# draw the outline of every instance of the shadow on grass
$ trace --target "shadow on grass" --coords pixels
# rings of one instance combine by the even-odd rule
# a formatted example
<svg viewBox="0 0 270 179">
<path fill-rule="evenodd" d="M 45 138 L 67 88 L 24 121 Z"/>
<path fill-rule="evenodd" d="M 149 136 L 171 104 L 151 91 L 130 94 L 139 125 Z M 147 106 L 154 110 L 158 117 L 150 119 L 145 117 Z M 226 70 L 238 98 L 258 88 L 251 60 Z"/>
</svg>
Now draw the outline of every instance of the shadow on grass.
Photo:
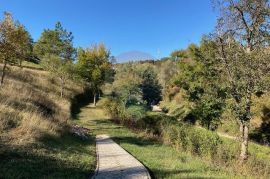
<svg viewBox="0 0 270 179">
<path fill-rule="evenodd" d="M 89 150 L 86 150 L 86 146 L 90 145 L 94 143 L 94 139 L 91 137 L 88 141 L 83 141 L 79 139 L 74 136 L 68 134 L 59 138 L 55 137 L 47 136 L 42 139 L 43 143 L 39 144 L 24 146 L 16 145 L 9 145 L 5 144 L 1 145 L 0 154 L 0 178 L 68 178 L 86 178 L 89 176 L 90 168 L 93 173 L 95 166 L 95 162 L 86 165 L 85 162 L 81 162 L 83 156 L 90 155 Z"/>
<path fill-rule="evenodd" d="M 199 171 L 191 169 L 183 169 L 167 170 L 154 169 L 152 170 L 156 175 L 160 176 L 158 178 L 169 178 L 173 177 L 178 178 L 195 179 L 209 179 L 214 177 L 204 177 L 196 176 L 198 177 L 194 176 L 187 176 L 190 175 L 194 174 Z M 154 179 L 158 177 L 155 177 L 152 173 L 151 175 L 152 179 Z"/>
<path fill-rule="evenodd" d="M 158 143 L 152 140 L 148 139 L 147 140 L 141 137 L 134 137 L 120 136 L 118 137 L 112 137 L 112 139 L 118 143 L 123 143 L 135 145 L 139 146 L 143 146 L 154 145 Z"/>
<path fill-rule="evenodd" d="M 91 89 L 87 88 L 88 89 L 85 89 L 83 93 L 76 95 L 71 101 L 71 106 L 70 108 L 72 119 L 78 119 L 78 116 L 77 115 L 81 112 L 81 108 L 88 105 L 89 103 L 93 102 L 93 93 Z"/>
</svg>

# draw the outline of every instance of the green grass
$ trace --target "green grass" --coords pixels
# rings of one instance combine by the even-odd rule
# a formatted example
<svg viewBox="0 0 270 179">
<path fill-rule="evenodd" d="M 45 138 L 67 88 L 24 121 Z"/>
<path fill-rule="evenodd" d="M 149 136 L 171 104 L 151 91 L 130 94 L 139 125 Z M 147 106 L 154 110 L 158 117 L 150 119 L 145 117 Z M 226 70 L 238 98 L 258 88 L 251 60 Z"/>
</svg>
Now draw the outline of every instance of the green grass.
<svg viewBox="0 0 270 179">
<path fill-rule="evenodd" d="M 214 166 L 207 162 L 199 158 L 192 156 L 187 153 L 177 151 L 171 147 L 162 144 L 156 141 L 146 138 L 144 133 L 137 133 L 133 132 L 125 127 L 112 123 L 106 115 L 101 107 L 93 107 L 89 105 L 81 109 L 81 112 L 78 116 L 77 124 L 90 128 L 93 134 L 93 135 L 102 134 L 108 134 L 118 143 L 125 149 L 133 155 L 139 160 L 154 173 L 154 176 L 158 178 L 233 178 L 239 178 L 230 173 L 223 170 Z"/>
<path fill-rule="evenodd" d="M 57 138 L 55 137 L 48 136 L 43 139 L 38 143 L 32 144 L 27 146 L 13 145 L 0 145 L 0 178 L 10 178 L 8 179 L 17 178 L 66 178 L 87 178 L 91 172 L 95 167 L 95 155 L 89 155 L 94 153 L 95 151 L 94 139 L 92 138 L 86 141 L 82 141 L 82 140 L 70 134 L 64 134 L 66 135 Z"/>
</svg>

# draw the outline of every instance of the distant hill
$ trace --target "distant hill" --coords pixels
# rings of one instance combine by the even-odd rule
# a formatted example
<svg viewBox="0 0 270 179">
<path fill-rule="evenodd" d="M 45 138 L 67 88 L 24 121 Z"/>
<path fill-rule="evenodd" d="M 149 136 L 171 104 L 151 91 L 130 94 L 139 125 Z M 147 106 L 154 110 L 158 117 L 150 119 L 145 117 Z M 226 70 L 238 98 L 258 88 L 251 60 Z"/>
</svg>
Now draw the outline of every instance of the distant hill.
<svg viewBox="0 0 270 179">
<path fill-rule="evenodd" d="M 151 54 L 139 51 L 128 51 L 130 52 L 126 52 L 121 54 L 117 56 L 116 57 L 117 63 L 121 63 L 125 62 L 134 61 L 149 60 L 153 60 L 156 58 L 151 55 Z"/>
</svg>

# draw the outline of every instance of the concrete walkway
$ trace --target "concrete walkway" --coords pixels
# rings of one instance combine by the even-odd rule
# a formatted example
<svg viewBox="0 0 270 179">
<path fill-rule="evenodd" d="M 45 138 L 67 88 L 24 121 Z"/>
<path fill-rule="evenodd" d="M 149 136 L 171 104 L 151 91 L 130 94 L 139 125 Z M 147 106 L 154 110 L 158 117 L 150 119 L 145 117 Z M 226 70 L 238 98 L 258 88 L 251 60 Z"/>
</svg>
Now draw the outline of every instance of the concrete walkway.
<svg viewBox="0 0 270 179">
<path fill-rule="evenodd" d="M 122 178 L 129 179 L 150 179 L 150 176 L 146 168 L 136 159 L 117 144 L 106 135 L 100 135 L 96 137 L 97 156 L 98 160 L 97 162 L 98 164 L 96 172 L 93 178 L 100 179 L 124 179 Z"/>
</svg>

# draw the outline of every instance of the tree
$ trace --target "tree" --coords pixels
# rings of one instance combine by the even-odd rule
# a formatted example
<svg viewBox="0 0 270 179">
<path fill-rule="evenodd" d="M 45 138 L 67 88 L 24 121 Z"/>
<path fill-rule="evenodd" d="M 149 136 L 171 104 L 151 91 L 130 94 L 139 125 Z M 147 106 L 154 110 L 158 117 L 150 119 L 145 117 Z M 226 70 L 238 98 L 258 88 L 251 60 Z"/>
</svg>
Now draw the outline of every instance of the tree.
<svg viewBox="0 0 270 179">
<path fill-rule="evenodd" d="M 72 78 L 75 71 L 74 65 L 71 60 L 62 60 L 59 56 L 47 54 L 42 61 L 42 64 L 44 68 L 45 69 L 53 74 L 53 76 L 59 79 L 61 84 L 60 86 L 61 88 L 60 93 L 61 99 L 64 95 L 65 85 L 67 80 Z"/>
<path fill-rule="evenodd" d="M 174 61 L 175 60 L 186 58 L 188 57 L 188 55 L 186 51 L 181 49 L 182 50 L 176 50 L 171 53 L 171 57 Z"/>
<path fill-rule="evenodd" d="M 145 100 L 146 101 L 148 106 L 153 105 L 151 104 L 156 104 L 163 98 L 161 97 L 162 91 L 162 87 L 159 83 L 157 77 L 157 75 L 152 67 L 149 67 L 143 71 L 142 76 L 142 84 L 140 85 L 141 91 L 142 89 L 143 100 Z"/>
<path fill-rule="evenodd" d="M 13 18 L 11 14 L 5 11 L 4 16 L 4 20 L 0 22 L 0 62 L 2 62 L 3 66 L 1 78 L 0 85 L 3 85 L 4 79 L 6 73 L 7 65 L 8 64 L 12 65 L 13 64 L 21 64 L 22 61 L 27 59 L 31 53 L 32 47 L 32 40 L 29 33 L 26 31 L 25 27 L 18 22 L 14 22 Z"/>
<path fill-rule="evenodd" d="M 251 108 L 253 101 L 252 96 L 259 91 L 264 92 L 269 90 L 269 82 L 268 82 L 270 70 L 269 37 L 270 27 L 269 23 L 270 17 L 270 10 L 268 0 L 218 0 L 216 6 L 220 11 L 220 17 L 218 20 L 216 31 L 212 36 L 217 45 L 217 59 L 216 64 L 220 71 L 221 72 L 220 77 L 228 89 L 226 94 L 234 100 L 234 104 L 231 108 L 235 113 L 240 124 L 241 142 L 240 160 L 243 161 L 248 158 L 248 140 L 250 121 L 252 117 Z"/>
<path fill-rule="evenodd" d="M 140 103 L 143 103 L 142 98 L 142 93 L 140 87 L 142 80 L 140 76 L 140 74 L 135 63 L 130 62 L 126 64 L 120 64 L 117 66 L 115 78 L 113 85 L 113 96 L 119 98 L 122 103 L 122 104 L 125 108 L 128 104 Z"/>
<path fill-rule="evenodd" d="M 94 45 L 91 47 L 86 49 L 82 49 L 82 48 L 78 49 L 78 59 L 77 57 L 79 71 L 82 77 L 90 86 L 93 91 L 94 105 L 96 105 L 96 97 L 97 95 L 100 91 L 100 87 L 107 81 L 111 81 L 111 77 L 110 77 L 106 74 L 113 74 L 112 72 L 113 70 L 112 65 L 110 61 L 110 54 L 109 50 L 107 50 L 104 44 L 100 44 L 98 45 Z"/>
<path fill-rule="evenodd" d="M 41 36 L 34 46 L 34 54 L 40 58 L 42 59 L 42 58 L 48 54 L 53 55 L 55 55 L 63 59 L 75 60 L 76 50 L 73 46 L 73 37 L 72 32 L 68 32 L 67 30 L 63 28 L 60 22 L 57 22 L 54 29 L 45 29 Z"/>
<path fill-rule="evenodd" d="M 175 61 L 174 61 L 170 59 L 168 60 L 167 60 L 163 62 L 162 61 L 162 65 L 160 65 L 160 72 L 159 74 L 160 82 L 162 85 L 163 89 L 166 90 L 168 86 L 171 82 L 170 81 L 172 78 L 178 74 L 178 69 Z M 164 95 L 165 95 L 165 91 L 164 90 Z"/>
<path fill-rule="evenodd" d="M 178 86 L 185 91 L 186 96 L 187 100 L 191 103 L 190 115 L 200 122 L 202 126 L 206 127 L 211 130 L 216 129 L 220 121 L 220 116 L 222 115 L 223 109 L 225 105 L 225 99 L 224 90 L 218 77 L 218 70 L 214 67 L 215 55 L 215 44 L 207 39 L 203 37 L 200 47 L 191 44 L 186 51 L 189 55 L 190 61 L 179 61 L 179 68 L 180 73 L 176 77 L 174 83 Z"/>
<path fill-rule="evenodd" d="M 45 69 L 49 71 L 55 77 L 60 80 L 60 96 L 63 97 L 65 88 L 66 80 L 71 78 L 74 74 L 74 65 L 72 61 L 75 59 L 76 51 L 73 45 L 73 37 L 72 33 L 63 28 L 60 22 L 57 22 L 54 30 L 47 29 L 43 32 L 40 38 L 34 47 L 34 54 L 43 60 L 41 62 Z"/>
</svg>

